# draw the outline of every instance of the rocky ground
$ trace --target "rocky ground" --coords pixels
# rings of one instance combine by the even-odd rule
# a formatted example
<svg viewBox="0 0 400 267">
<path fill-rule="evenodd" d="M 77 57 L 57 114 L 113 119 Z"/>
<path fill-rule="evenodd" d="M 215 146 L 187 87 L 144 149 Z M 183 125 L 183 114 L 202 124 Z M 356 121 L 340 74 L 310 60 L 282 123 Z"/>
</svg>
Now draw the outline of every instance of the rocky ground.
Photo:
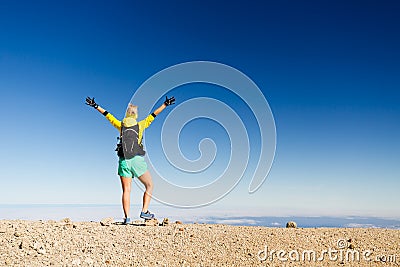
<svg viewBox="0 0 400 267">
<path fill-rule="evenodd" d="M 107 218 L 101 222 L 71 222 L 68 218 L 61 221 L 10 221 L 0 220 L 0 266 L 398 266 L 400 262 L 400 230 L 340 228 L 290 228 L 274 228 L 219 225 L 171 223 L 165 220 L 163 224 L 156 221 L 145 223 L 137 221 L 130 225 L 122 225 Z"/>
</svg>

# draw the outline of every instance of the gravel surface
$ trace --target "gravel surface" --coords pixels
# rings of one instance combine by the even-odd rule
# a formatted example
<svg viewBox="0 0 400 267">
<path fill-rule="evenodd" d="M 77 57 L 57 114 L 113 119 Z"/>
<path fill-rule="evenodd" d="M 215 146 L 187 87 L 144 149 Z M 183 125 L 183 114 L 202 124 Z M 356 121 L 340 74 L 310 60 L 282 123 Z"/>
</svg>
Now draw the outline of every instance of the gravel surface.
<svg viewBox="0 0 400 267">
<path fill-rule="evenodd" d="M 73 222 L 67 218 L 61 221 L 40 221 L 0 220 L 0 266 L 396 266 L 400 265 L 400 230 L 347 228 L 277 228 L 200 224 L 185 224 L 167 221 L 163 223 L 153 222 L 144 224 L 143 221 L 136 221 L 131 225 L 123 225 L 116 223 L 109 217 L 99 222 Z"/>
</svg>

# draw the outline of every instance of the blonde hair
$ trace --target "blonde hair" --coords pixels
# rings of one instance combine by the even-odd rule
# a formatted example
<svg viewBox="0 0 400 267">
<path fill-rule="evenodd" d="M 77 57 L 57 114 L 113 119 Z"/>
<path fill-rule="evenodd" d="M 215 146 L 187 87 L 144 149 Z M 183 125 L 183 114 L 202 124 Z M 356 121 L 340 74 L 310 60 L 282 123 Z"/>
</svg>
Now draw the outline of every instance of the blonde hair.
<svg viewBox="0 0 400 267">
<path fill-rule="evenodd" d="M 134 117 L 136 120 L 138 116 L 138 106 L 134 105 L 130 103 L 127 108 L 125 117 Z"/>
</svg>

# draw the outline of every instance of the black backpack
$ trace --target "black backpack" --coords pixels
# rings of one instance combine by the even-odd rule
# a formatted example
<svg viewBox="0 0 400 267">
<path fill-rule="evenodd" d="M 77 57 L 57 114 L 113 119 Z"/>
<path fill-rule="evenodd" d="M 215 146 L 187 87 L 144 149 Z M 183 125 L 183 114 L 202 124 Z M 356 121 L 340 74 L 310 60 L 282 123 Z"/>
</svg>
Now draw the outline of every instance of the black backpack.
<svg viewBox="0 0 400 267">
<path fill-rule="evenodd" d="M 137 124 L 133 126 L 129 127 L 125 127 L 121 121 L 121 128 L 120 139 L 119 137 L 120 142 L 117 145 L 116 152 L 117 150 L 117 155 L 121 158 L 130 159 L 137 155 L 144 156 L 145 152 L 141 143 L 139 145 L 139 125 Z"/>
</svg>

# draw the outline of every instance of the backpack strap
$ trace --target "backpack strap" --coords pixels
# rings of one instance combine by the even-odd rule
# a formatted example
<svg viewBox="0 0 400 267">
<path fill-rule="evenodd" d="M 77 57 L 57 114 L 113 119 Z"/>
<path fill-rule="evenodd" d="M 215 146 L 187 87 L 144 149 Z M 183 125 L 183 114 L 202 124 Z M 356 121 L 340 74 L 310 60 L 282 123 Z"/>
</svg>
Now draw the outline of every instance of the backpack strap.
<svg viewBox="0 0 400 267">
<path fill-rule="evenodd" d="M 124 125 L 123 124 L 123 120 L 121 120 L 121 124 L 120 135 L 121 141 L 122 139 L 122 134 Z"/>
<path fill-rule="evenodd" d="M 121 119 L 120 135 L 117 139 L 119 139 L 119 143 L 118 141 L 117 146 L 115 150 L 116 152 L 117 150 L 117 155 L 121 158 L 125 157 L 124 156 L 123 152 L 122 135 L 123 129 L 124 125 L 123 127 L 123 122 Z"/>
</svg>

